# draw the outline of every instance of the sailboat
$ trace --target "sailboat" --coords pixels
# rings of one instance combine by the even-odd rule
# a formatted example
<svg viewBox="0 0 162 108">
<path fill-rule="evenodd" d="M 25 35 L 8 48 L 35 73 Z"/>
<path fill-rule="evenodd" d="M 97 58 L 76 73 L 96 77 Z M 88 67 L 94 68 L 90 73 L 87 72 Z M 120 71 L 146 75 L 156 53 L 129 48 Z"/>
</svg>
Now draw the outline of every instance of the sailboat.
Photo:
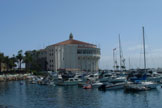
<svg viewBox="0 0 162 108">
<path fill-rule="evenodd" d="M 146 64 L 146 58 L 145 43 L 145 38 L 144 31 L 144 27 L 142 27 L 143 35 L 143 44 L 144 58 L 144 67 L 143 71 L 142 78 L 134 80 L 135 81 L 130 83 L 129 81 L 125 86 L 125 89 L 131 91 L 131 90 L 134 91 L 140 91 L 152 89 L 154 89 L 159 85 L 155 82 L 145 80 L 147 79 L 146 73 L 147 75 Z"/>
<path fill-rule="evenodd" d="M 117 83 L 121 82 L 125 82 L 126 78 L 124 75 L 125 73 L 125 60 L 123 56 L 121 45 L 120 34 L 119 35 L 119 51 L 120 55 L 119 53 L 120 57 L 119 55 L 120 59 L 120 65 L 118 65 L 118 63 L 116 53 L 117 48 L 114 48 L 113 51 L 113 60 L 114 64 L 113 69 L 114 67 L 113 73 L 109 74 L 110 73 L 107 73 L 103 75 L 102 74 L 102 78 L 100 78 L 101 83 L 102 82 Z"/>
<path fill-rule="evenodd" d="M 116 48 L 113 49 L 113 57 L 114 65 L 114 69 L 113 73 L 110 74 L 112 75 L 106 75 L 99 80 L 102 82 L 109 82 L 105 84 L 104 84 L 99 87 L 99 90 L 111 90 L 124 88 L 125 83 L 126 79 L 125 75 L 124 77 L 125 72 L 124 74 L 125 66 L 125 58 L 124 60 L 121 47 L 120 34 L 119 37 L 119 44 L 120 60 L 120 66 L 118 66 L 116 54 Z"/>
<path fill-rule="evenodd" d="M 114 68 L 114 73 L 117 74 L 116 77 L 111 79 L 112 80 L 108 82 L 114 83 L 125 82 L 126 78 L 124 75 L 125 73 L 125 69 L 126 71 L 125 66 L 125 59 L 124 59 L 121 45 L 120 33 L 119 35 L 119 48 L 120 62 L 120 66 L 119 66 L 118 66 L 117 59 L 115 56 L 115 51 L 116 49 L 117 48 L 113 49 L 113 54 Z M 119 71 L 118 68 L 118 67 L 119 67 Z"/>
<path fill-rule="evenodd" d="M 117 48 L 114 48 L 113 51 L 113 57 L 114 67 L 113 65 L 114 69 L 114 72 L 118 73 L 119 71 L 120 74 L 124 72 L 125 70 L 125 60 L 123 56 L 122 48 L 121 44 L 120 33 L 119 36 L 119 59 L 120 57 L 119 66 L 117 61 L 116 52 Z"/>
</svg>

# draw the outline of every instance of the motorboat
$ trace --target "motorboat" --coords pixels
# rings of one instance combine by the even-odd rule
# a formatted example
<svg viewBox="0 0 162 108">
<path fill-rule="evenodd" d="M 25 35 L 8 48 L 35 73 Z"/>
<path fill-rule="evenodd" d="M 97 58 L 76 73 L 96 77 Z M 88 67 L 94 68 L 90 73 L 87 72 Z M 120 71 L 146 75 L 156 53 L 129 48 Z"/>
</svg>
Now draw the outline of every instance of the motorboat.
<svg viewBox="0 0 162 108">
<path fill-rule="evenodd" d="M 125 90 L 130 91 L 144 91 L 153 89 L 157 89 L 156 88 L 159 84 L 155 82 L 149 81 L 138 81 L 134 82 L 130 82 L 125 85 Z"/>
<path fill-rule="evenodd" d="M 99 76 L 97 72 L 96 74 L 92 74 L 85 76 L 85 79 L 92 81 L 95 81 L 99 79 Z"/>
<path fill-rule="evenodd" d="M 68 80 L 66 80 L 58 79 L 55 83 L 56 85 L 63 86 L 71 86 L 78 85 L 78 81 L 79 82 L 77 78 L 68 78 Z"/>
<path fill-rule="evenodd" d="M 101 75 L 103 76 L 99 78 L 99 81 L 102 82 L 107 82 L 112 78 L 112 74 L 103 74 L 105 75 Z"/>
<path fill-rule="evenodd" d="M 155 89 L 159 84 L 155 82 L 149 81 L 145 81 L 141 82 L 142 85 L 150 89 Z"/>
<path fill-rule="evenodd" d="M 120 83 L 113 83 L 115 84 L 111 83 L 101 85 L 98 89 L 101 90 L 105 90 L 103 91 L 107 90 L 111 90 L 120 89 L 124 88 L 125 84 L 124 82 Z"/>
<path fill-rule="evenodd" d="M 162 76 L 158 75 L 160 76 L 155 76 L 147 77 L 148 82 L 149 81 L 160 82 L 162 80 Z"/>
<path fill-rule="evenodd" d="M 128 91 L 134 91 L 132 92 L 141 91 L 145 91 L 150 89 L 142 85 L 136 84 L 128 84 L 130 85 L 125 85 L 125 90 Z"/>
<path fill-rule="evenodd" d="M 126 77 L 124 76 L 119 76 L 121 77 L 116 77 L 109 80 L 110 83 L 116 83 L 125 82 L 126 81 Z"/>
<path fill-rule="evenodd" d="M 97 81 L 93 83 L 92 82 L 92 87 L 95 88 L 97 88 L 101 86 L 102 85 L 104 84 L 98 81 Z"/>
</svg>

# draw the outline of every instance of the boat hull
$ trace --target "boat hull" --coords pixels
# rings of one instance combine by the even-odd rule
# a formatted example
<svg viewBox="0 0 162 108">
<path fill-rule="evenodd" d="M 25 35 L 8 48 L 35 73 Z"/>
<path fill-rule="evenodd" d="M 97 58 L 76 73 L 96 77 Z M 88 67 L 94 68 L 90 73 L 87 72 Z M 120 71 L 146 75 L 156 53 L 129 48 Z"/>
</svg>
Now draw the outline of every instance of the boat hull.
<svg viewBox="0 0 162 108">
<path fill-rule="evenodd" d="M 116 84 L 112 84 L 102 85 L 97 89 L 102 90 L 110 90 L 123 89 L 125 85 L 125 83 L 118 83 Z"/>
</svg>

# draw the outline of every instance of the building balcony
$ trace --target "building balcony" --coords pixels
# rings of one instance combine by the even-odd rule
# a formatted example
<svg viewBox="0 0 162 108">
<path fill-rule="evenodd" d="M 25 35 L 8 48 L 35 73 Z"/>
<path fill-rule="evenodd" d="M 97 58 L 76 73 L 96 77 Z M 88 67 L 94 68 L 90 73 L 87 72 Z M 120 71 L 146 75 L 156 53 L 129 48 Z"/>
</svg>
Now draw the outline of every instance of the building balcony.
<svg viewBox="0 0 162 108">
<path fill-rule="evenodd" d="M 78 57 L 83 58 L 98 58 L 99 59 L 100 58 L 100 54 L 78 54 Z"/>
</svg>

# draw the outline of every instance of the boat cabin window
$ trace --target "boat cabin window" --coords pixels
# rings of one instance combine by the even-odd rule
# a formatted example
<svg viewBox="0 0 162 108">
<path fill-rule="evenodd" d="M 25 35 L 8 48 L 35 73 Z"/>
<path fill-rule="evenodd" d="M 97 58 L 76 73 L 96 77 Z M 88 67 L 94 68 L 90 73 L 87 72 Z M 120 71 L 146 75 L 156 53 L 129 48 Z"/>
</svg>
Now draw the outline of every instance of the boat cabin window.
<svg viewBox="0 0 162 108">
<path fill-rule="evenodd" d="M 73 81 L 73 79 L 70 79 L 70 81 Z"/>
<path fill-rule="evenodd" d="M 89 77 L 94 77 L 94 75 L 90 75 Z"/>
<path fill-rule="evenodd" d="M 104 77 L 110 77 L 112 75 L 104 75 Z"/>
<path fill-rule="evenodd" d="M 97 75 L 93 76 L 96 78 L 99 76 Z"/>
<path fill-rule="evenodd" d="M 82 76 L 78 76 L 78 78 L 82 78 Z"/>
</svg>

